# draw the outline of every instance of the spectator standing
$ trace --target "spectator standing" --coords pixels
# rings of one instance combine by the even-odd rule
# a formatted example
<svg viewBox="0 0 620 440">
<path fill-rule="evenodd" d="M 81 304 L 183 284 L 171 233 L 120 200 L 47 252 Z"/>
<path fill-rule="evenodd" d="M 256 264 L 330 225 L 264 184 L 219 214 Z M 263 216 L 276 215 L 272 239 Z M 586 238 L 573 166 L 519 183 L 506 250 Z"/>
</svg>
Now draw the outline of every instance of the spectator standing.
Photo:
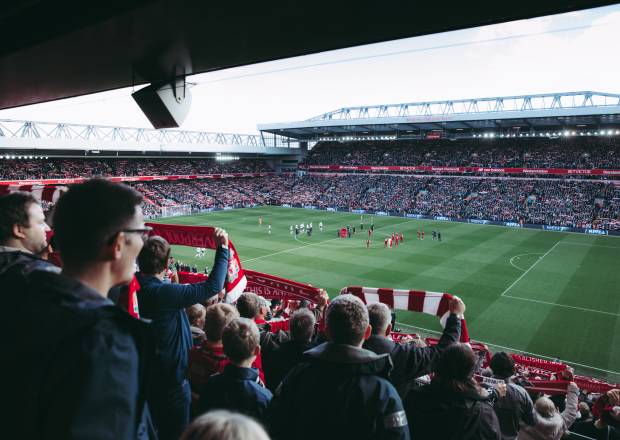
<svg viewBox="0 0 620 440">
<path fill-rule="evenodd" d="M 506 395 L 498 399 L 494 405 L 494 409 L 499 421 L 503 440 L 512 440 L 516 439 L 520 428 L 520 421 L 530 426 L 535 424 L 533 403 L 527 391 L 522 387 L 509 381 L 510 377 L 514 375 L 515 371 L 515 365 L 514 361 L 510 355 L 504 352 L 497 352 L 492 357 L 489 366 L 493 373 L 493 377 L 497 379 L 504 380 L 507 385 Z"/>
<path fill-rule="evenodd" d="M 282 343 L 274 352 L 272 357 L 265 364 L 268 389 L 275 390 L 289 371 L 295 366 L 302 361 L 304 352 L 314 347 L 316 344 L 312 342 L 315 329 L 316 320 L 313 313 L 309 310 L 304 308 L 296 311 L 291 317 L 289 323 L 290 340 Z"/>
<path fill-rule="evenodd" d="M 389 354 L 394 366 L 390 376 L 391 381 L 404 399 L 412 386 L 414 379 L 429 374 L 443 351 L 452 344 L 458 342 L 460 336 L 461 320 L 459 316 L 462 316 L 465 310 L 465 305 L 458 297 L 454 297 L 450 304 L 450 315 L 438 344 L 432 347 L 419 348 L 415 345 L 410 343 L 395 343 L 390 336 L 392 329 L 392 315 L 387 305 L 380 303 L 372 303 L 367 305 L 372 333 L 370 337 L 365 341 L 363 347 L 378 354 Z"/>
<path fill-rule="evenodd" d="M 461 440 L 501 440 L 499 424 L 492 405 L 493 399 L 505 393 L 505 384 L 501 385 L 490 395 L 478 385 L 473 376 L 477 360 L 477 357 L 468 345 L 459 343 L 446 347 L 435 368 L 435 374 L 430 384 L 409 393 L 405 405 L 410 424 L 412 439 Z"/>
<path fill-rule="evenodd" d="M 204 330 L 206 309 L 202 304 L 198 303 L 186 308 L 186 312 L 190 325 L 190 329 L 192 337 L 192 345 L 197 346 L 201 344 L 205 339 L 205 334 Z"/>
<path fill-rule="evenodd" d="M 620 412 L 618 409 L 620 406 L 620 389 L 615 389 L 609 391 L 596 400 L 593 407 L 593 412 L 597 420 L 586 420 L 577 422 L 571 427 L 571 431 L 598 440 L 620 440 Z"/>
<path fill-rule="evenodd" d="M 138 296 L 141 315 L 153 321 L 153 331 L 155 348 L 151 368 L 151 383 L 149 387 L 149 402 L 153 412 L 153 416 L 160 440 L 177 439 L 181 434 L 189 422 L 191 396 L 190 385 L 186 378 L 189 352 L 192 346 L 191 330 L 185 308 L 205 301 L 222 290 L 226 276 L 228 260 L 228 234 L 223 230 L 216 227 L 215 236 L 217 248 L 211 276 L 204 282 L 184 285 L 164 282 L 165 276 L 169 261 L 171 249 L 167 241 L 160 237 L 149 237 L 138 257 L 139 272 L 135 275 L 142 288 Z"/>
<path fill-rule="evenodd" d="M 518 435 L 518 440 L 536 440 L 542 438 L 550 440 L 559 440 L 568 432 L 568 428 L 572 425 L 576 418 L 578 413 L 577 404 L 579 390 L 577 386 L 574 382 L 570 382 L 568 386 L 566 400 L 566 409 L 561 413 L 559 412 L 552 401 L 546 397 L 541 397 L 536 401 L 534 406 L 535 412 L 535 422 L 534 426 L 522 425 Z"/>
<path fill-rule="evenodd" d="M 360 299 L 352 295 L 342 295 L 335 298 L 328 307 L 326 314 L 326 330 L 330 340 L 305 353 L 305 359 L 288 374 L 276 391 L 271 408 L 270 426 L 273 437 L 279 439 L 340 439 L 344 438 L 367 439 L 410 439 L 407 421 L 399 395 L 387 378 L 392 366 L 388 354 L 379 355 L 361 348 L 363 341 L 371 335 L 367 309 Z"/>
<path fill-rule="evenodd" d="M 260 338 L 261 352 L 257 358 L 257 362 L 261 375 L 261 379 L 265 383 L 265 376 L 261 373 L 264 371 L 263 364 L 283 342 L 289 339 L 289 335 L 285 332 L 280 330 L 276 333 L 271 332 L 271 328 L 269 324 L 265 319 L 270 310 L 268 305 L 263 298 L 253 293 L 244 292 L 235 303 L 241 317 L 251 319 L 257 324 L 260 334 Z"/>
<path fill-rule="evenodd" d="M 210 377 L 202 390 L 199 405 L 199 411 L 204 412 L 216 409 L 225 409 L 238 411 L 259 420 L 264 420 L 267 407 L 272 398 L 272 393 L 259 381 L 258 370 L 251 367 L 260 351 L 258 328 L 253 321 L 245 318 L 235 318 L 225 327 L 222 338 L 225 354 L 230 359 L 230 363 L 224 367 L 224 371 Z"/>
<path fill-rule="evenodd" d="M 55 235 L 63 260 L 62 274 L 45 271 L 34 271 L 26 275 L 20 271 L 8 271 L 3 277 L 3 291 L 11 294 L 3 295 L 3 305 L 8 311 L 0 322 L 0 333 L 8 337 L 2 342 L 4 353 L 11 362 L 3 363 L 3 397 L 11 405 L 5 406 L 3 430 L 7 438 L 36 439 L 46 438 L 133 439 L 155 438 L 145 397 L 146 384 L 143 376 L 146 360 L 147 323 L 132 317 L 114 305 L 106 296 L 111 287 L 129 282 L 133 278 L 134 263 L 149 229 L 145 227 L 140 206 L 142 199 L 137 192 L 125 186 L 101 180 L 93 180 L 73 186 L 58 201 L 54 218 Z M 28 316 L 37 326 L 24 323 L 24 316 Z M 46 228 L 41 224 L 37 227 L 43 232 Z"/>
<path fill-rule="evenodd" d="M 206 310 L 205 317 L 205 334 L 206 340 L 198 347 L 194 347 L 190 352 L 188 369 L 190 382 L 193 392 L 199 395 L 207 380 L 214 374 L 222 372 L 224 368 L 230 361 L 226 356 L 223 349 L 222 338 L 224 329 L 228 323 L 239 316 L 237 309 L 230 304 L 222 303 L 209 306 Z"/>
<path fill-rule="evenodd" d="M 47 263 L 38 256 L 48 248 L 46 234 L 50 229 L 46 222 L 42 208 L 39 202 L 30 194 L 22 192 L 8 194 L 0 197 L 0 274 L 13 265 L 29 266 L 28 271 L 36 269 L 55 270 L 53 265 Z"/>
</svg>

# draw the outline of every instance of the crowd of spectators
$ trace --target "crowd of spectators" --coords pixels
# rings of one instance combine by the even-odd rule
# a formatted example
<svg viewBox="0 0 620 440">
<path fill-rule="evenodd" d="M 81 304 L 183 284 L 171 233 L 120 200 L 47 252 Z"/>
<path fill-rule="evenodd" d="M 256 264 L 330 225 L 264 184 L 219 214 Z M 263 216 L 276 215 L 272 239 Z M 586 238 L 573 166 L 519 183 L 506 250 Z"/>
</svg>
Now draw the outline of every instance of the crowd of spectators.
<svg viewBox="0 0 620 440">
<path fill-rule="evenodd" d="M 404 213 L 497 221 L 507 221 L 584 228 L 620 229 L 620 187 L 606 181 L 584 180 L 481 178 L 462 177 L 400 176 L 360 174 L 331 175 L 310 173 L 302 176 L 283 175 L 260 178 L 243 178 L 212 181 L 154 182 L 132 184 L 144 195 L 143 209 L 148 215 L 159 216 L 162 206 L 189 205 L 195 210 L 253 205 L 286 204 L 297 206 L 311 205 L 319 208 L 358 209 L 396 213 Z"/>
<path fill-rule="evenodd" d="M 592 439 L 620 439 L 620 389 L 612 389 L 597 396 L 580 393 L 569 368 L 556 373 L 567 389 L 547 397 L 516 374 L 514 358 L 500 351 L 485 365 L 485 357 L 460 340 L 466 305 L 456 296 L 449 300 L 444 331 L 437 344 L 427 347 L 407 339 L 392 340 L 392 313 L 385 304 L 365 303 L 352 294 L 338 295 L 330 301 L 326 291 L 321 291 L 315 303 L 292 301 L 284 308 L 249 291 L 231 299 L 224 289 L 229 257 L 227 232 L 216 227 L 213 238 L 217 250 L 211 276 L 204 282 L 179 285 L 168 242 L 161 237 L 150 236 L 139 207 L 143 197 L 131 188 L 101 179 L 71 187 L 60 199 L 54 212 L 54 250 L 47 242 L 48 227 L 40 204 L 30 194 L 18 192 L 0 197 L 0 282 L 8 292 L 20 292 L 3 298 L 10 312 L 0 321 L 7 358 L 20 361 L 5 363 L 4 397 L 8 401 L 3 428 L 9 438 L 53 438 L 197 440 L 339 439 L 346 438 L 366 439 L 559 440 L 573 430 Z M 137 304 L 131 304 L 126 286 L 135 275 L 141 286 Z M 290 321 L 289 331 L 271 331 L 271 313 Z M 41 256 L 59 249 L 63 268 L 53 265 Z M 24 315 L 38 325 L 23 326 Z M 45 329 L 45 344 L 41 343 L 41 329 Z"/>
<path fill-rule="evenodd" d="M 604 138 L 579 138 L 547 139 L 518 138 L 502 139 L 474 139 L 419 141 L 412 142 L 402 141 L 388 141 L 374 142 L 370 141 L 341 143 L 335 142 L 321 142 L 312 149 L 304 161 L 307 164 L 352 165 L 377 165 L 396 166 L 407 165 L 432 166 L 553 168 L 590 169 L 596 168 L 611 169 L 620 169 L 620 143 L 616 137 Z"/>
<path fill-rule="evenodd" d="M 51 158 L 47 159 L 30 159 L 0 160 L 0 180 L 56 179 L 131 176 L 170 175 L 188 175 L 205 174 L 266 172 L 271 170 L 264 161 L 243 159 L 230 162 L 222 162 L 207 158 L 195 159 L 153 159 L 149 158 L 135 159 L 102 159 Z"/>
</svg>

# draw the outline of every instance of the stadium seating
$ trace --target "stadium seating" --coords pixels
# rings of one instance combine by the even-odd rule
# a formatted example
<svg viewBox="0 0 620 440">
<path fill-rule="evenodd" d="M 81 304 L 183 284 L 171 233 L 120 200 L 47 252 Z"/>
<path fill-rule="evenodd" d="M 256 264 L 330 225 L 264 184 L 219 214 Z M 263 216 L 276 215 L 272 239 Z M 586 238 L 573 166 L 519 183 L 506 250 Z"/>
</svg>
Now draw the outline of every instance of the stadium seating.
<svg viewBox="0 0 620 440">
<path fill-rule="evenodd" d="M 217 162 L 213 159 L 60 159 L 53 158 L 36 160 L 30 159 L 3 159 L 0 163 L 0 180 L 59 179 L 86 177 L 137 176 L 164 175 L 185 175 L 231 173 L 263 172 L 271 170 L 264 161 L 256 160 L 240 160 L 232 162 Z"/>
<path fill-rule="evenodd" d="M 156 182 L 131 184 L 145 195 L 144 212 L 156 214 L 162 206 L 190 204 L 195 210 L 263 204 L 302 206 L 314 206 L 319 208 L 360 209 L 401 214 L 405 213 L 498 221 L 508 221 L 582 228 L 620 229 L 620 188 L 606 181 L 578 180 L 533 179 L 523 180 L 492 178 L 414 177 L 379 175 L 330 175 L 308 174 L 301 177 L 286 175 L 247 179 L 242 178 L 216 181 Z"/>
<path fill-rule="evenodd" d="M 305 164 L 376 165 L 406 165 L 500 167 L 606 169 L 620 168 L 620 144 L 616 138 L 585 138 L 579 137 L 562 139 L 518 138 L 489 140 L 485 139 L 466 139 L 454 141 L 446 140 L 422 142 L 385 141 L 377 142 L 348 142 L 344 144 L 336 142 L 322 142 L 313 148 L 305 160 Z"/>
</svg>

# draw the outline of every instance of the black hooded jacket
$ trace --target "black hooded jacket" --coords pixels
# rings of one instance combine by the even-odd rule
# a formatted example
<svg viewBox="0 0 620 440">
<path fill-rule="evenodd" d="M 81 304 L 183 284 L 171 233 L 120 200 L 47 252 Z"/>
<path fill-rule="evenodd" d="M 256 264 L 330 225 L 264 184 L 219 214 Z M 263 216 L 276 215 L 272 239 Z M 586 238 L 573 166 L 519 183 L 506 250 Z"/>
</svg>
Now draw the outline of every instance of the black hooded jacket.
<svg viewBox="0 0 620 440">
<path fill-rule="evenodd" d="M 493 408 L 491 399 L 482 395 L 473 389 L 462 393 L 452 392 L 432 383 L 418 390 L 411 391 L 405 401 L 405 407 L 410 426 L 412 439 L 455 440 L 501 440 L 501 433 L 498 420 Z"/>
<path fill-rule="evenodd" d="M 348 345 L 327 342 L 305 353 L 305 359 L 288 374 L 276 391 L 270 407 L 270 423 L 272 436 L 276 439 L 360 439 L 409 439 L 409 431 L 401 400 L 396 390 L 387 378 L 392 366 L 389 355 L 378 355 L 367 350 Z"/>
<path fill-rule="evenodd" d="M 461 321 L 454 313 L 447 318 L 445 329 L 437 345 L 422 348 L 409 344 L 403 344 L 397 343 L 383 336 L 371 335 L 364 343 L 363 348 L 379 354 L 390 354 L 394 367 L 390 375 L 390 379 L 404 400 L 412 386 L 414 379 L 430 373 L 440 356 L 447 347 L 459 341 L 461 330 Z"/>
</svg>

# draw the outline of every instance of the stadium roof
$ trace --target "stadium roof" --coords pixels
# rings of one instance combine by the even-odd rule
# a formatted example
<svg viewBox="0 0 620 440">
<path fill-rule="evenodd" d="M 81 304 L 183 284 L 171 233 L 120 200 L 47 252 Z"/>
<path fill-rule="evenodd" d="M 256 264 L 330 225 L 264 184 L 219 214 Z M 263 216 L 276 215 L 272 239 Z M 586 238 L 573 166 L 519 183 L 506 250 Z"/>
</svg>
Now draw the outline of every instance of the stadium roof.
<svg viewBox="0 0 620 440">
<path fill-rule="evenodd" d="M 549 129 L 556 133 L 566 130 L 596 131 L 620 128 L 620 94 L 601 93 L 589 91 L 576 92 L 481 98 L 380 105 L 341 108 L 303 121 L 257 125 L 261 131 L 301 140 L 377 139 L 422 138 L 428 137 L 430 133 L 441 134 L 441 137 L 477 137 L 486 133 L 509 134 L 540 133 Z"/>
<path fill-rule="evenodd" d="M 444 2 L 410 1 L 377 1 L 362 0 L 354 3 L 326 1 L 300 2 L 219 2 L 199 0 L 54 0 L 7 0 L 2 3 L 0 25 L 0 109 L 13 107 L 166 80 L 172 75 L 192 74 L 341 48 L 553 14 L 613 4 L 615 0 L 522 0 L 518 2 L 452 2 L 447 10 Z"/>
</svg>

